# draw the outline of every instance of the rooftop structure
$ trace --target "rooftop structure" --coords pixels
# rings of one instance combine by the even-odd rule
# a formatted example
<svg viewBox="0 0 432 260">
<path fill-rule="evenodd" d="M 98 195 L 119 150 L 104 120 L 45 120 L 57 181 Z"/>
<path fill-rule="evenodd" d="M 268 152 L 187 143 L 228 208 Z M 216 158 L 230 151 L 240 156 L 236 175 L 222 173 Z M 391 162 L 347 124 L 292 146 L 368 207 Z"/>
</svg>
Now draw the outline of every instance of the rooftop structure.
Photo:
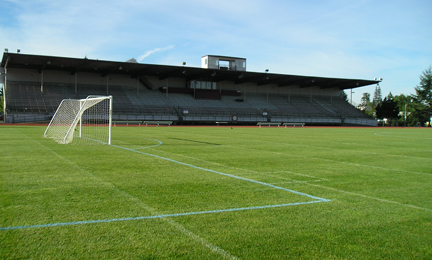
<svg viewBox="0 0 432 260">
<path fill-rule="evenodd" d="M 212 69 L 227 70 L 242 71 L 246 71 L 246 59 L 244 58 L 233 57 L 223 56 L 207 55 L 202 57 L 201 62 L 201 68 Z"/>
</svg>

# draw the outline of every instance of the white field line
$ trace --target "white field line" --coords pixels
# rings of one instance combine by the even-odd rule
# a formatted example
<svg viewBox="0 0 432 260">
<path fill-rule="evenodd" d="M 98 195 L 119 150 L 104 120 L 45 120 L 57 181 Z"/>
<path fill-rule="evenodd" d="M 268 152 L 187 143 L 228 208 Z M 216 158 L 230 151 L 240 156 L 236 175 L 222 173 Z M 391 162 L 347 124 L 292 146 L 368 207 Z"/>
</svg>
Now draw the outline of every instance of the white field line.
<svg viewBox="0 0 432 260">
<path fill-rule="evenodd" d="M 374 133 L 374 135 L 380 136 L 391 137 L 404 138 L 415 139 L 419 139 L 423 140 L 425 139 L 432 140 L 432 138 L 418 137 L 414 136 L 413 137 L 411 133 L 409 136 L 394 135 L 392 132 L 383 132 L 381 133 Z"/>
<path fill-rule="evenodd" d="M 406 204 L 401 203 L 394 201 L 379 198 L 365 195 L 357 193 L 336 189 L 321 185 L 314 184 L 310 183 L 313 181 L 303 181 L 305 182 L 291 180 L 291 179 L 275 175 L 270 176 L 284 180 L 288 180 L 288 182 L 279 182 L 275 184 L 288 183 L 304 183 L 308 185 L 327 189 L 339 192 L 353 195 L 362 197 L 379 201 L 393 204 L 411 208 L 429 211 L 432 211 L 432 209 Z M 233 169 L 260 175 L 265 174 L 268 176 L 267 173 L 261 172 L 245 169 L 223 165 L 222 164 L 204 160 L 197 158 L 180 154 L 174 154 L 176 155 L 204 162 L 221 166 Z M 289 171 L 278 171 L 281 172 L 286 172 L 298 175 L 313 177 L 310 175 L 306 175 Z M 319 180 L 315 180 L 315 182 L 320 181 L 329 181 L 326 179 Z M 163 151 L 163 152 L 173 154 L 173 153 Z M 319 158 L 312 158 L 315 159 L 321 159 Z M 272 153 L 277 153 L 276 151 Z M 326 158 L 322 160 L 327 160 Z M 316 177 L 315 178 L 320 179 Z M 328 160 L 331 161 L 333 160 Z"/>
<path fill-rule="evenodd" d="M 147 205 L 137 198 L 123 191 L 119 190 L 116 186 L 97 177 L 82 168 L 75 163 L 62 156 L 45 146 L 35 140 L 25 136 L 29 139 L 37 143 L 42 147 L 48 150 L 57 157 L 71 165 L 73 167 L 89 175 L 99 182 L 111 188 L 119 193 L 137 204 L 144 209 L 155 215 L 161 215 L 155 210 Z M 217 246 L 207 241 L 201 237 L 169 218 L 161 218 L 161 219 L 174 227 L 181 232 L 207 248 L 211 251 L 220 255 L 226 259 L 239 259 L 228 252 Z"/>
<path fill-rule="evenodd" d="M 314 176 L 305 174 L 297 173 L 290 171 L 286 170 L 282 170 L 284 171 L 265 172 L 261 172 L 261 174 L 266 174 L 283 173 L 287 173 L 295 175 L 307 177 L 315 179 L 318 179 L 316 180 L 312 180 L 315 181 L 329 181 L 328 179 Z"/>
<path fill-rule="evenodd" d="M 377 166 L 361 164 L 357 163 L 351 163 L 347 162 L 328 159 L 315 157 L 304 156 L 292 154 L 288 154 L 272 151 L 267 150 L 264 152 L 276 153 L 274 154 L 289 156 L 293 156 L 301 158 L 307 158 L 311 159 L 327 161 L 337 163 L 347 164 L 349 165 L 373 168 L 377 169 L 394 171 L 410 173 L 432 176 L 432 173 L 426 173 L 413 171 L 409 171 L 400 169 L 394 169 Z M 297 146 L 302 147 L 302 146 L 315 148 L 330 149 L 335 150 L 335 148 L 308 145 L 300 144 L 294 144 L 282 143 L 285 145 L 293 145 Z M 263 151 L 263 150 L 238 146 L 234 146 L 225 144 L 221 146 L 223 146 L 240 149 L 251 150 L 256 150 Z M 398 155 L 386 154 L 385 155 L 394 156 L 410 158 L 430 160 L 430 158 L 420 157 L 411 157 L 413 156 Z M 263 140 L 257 140 L 259 141 L 267 143 L 282 144 L 274 142 Z M 364 153 L 380 155 L 381 156 L 385 154 L 362 152 Z M 189 157 L 192 158 L 194 157 Z"/>
<path fill-rule="evenodd" d="M 391 146 L 385 145 L 379 144 L 381 145 L 369 145 L 362 143 L 342 142 L 340 142 L 346 144 L 359 145 L 369 147 L 371 147 L 392 148 Z M 336 148 L 327 147 L 315 146 L 299 144 L 288 144 L 290 145 L 305 146 L 330 149 L 334 149 Z M 407 150 L 412 150 L 425 151 L 429 152 L 432 150 L 428 149 L 414 148 L 408 147 Z M 199 135 L 205 137 L 203 138 L 208 138 L 208 136 L 201 134 L 194 133 L 194 136 Z M 405 155 L 386 154 L 386 155 L 393 156 L 407 156 Z M 422 157 L 414 157 L 412 158 L 428 159 L 430 158 Z M 275 143 L 275 142 L 268 141 L 264 140 L 260 140 L 258 141 Z M 393 142 L 396 143 L 406 144 L 406 142 Z M 415 137 L 410 136 L 406 136 L 406 138 L 415 138 Z M 316 142 L 324 142 L 326 141 L 316 140 Z M 432 138 L 421 138 L 423 140 L 426 139 L 431 139 L 432 141 Z M 218 136 L 218 138 L 226 138 L 228 137 L 224 137 Z M 376 154 L 382 155 L 382 153 L 373 153 Z M 380 135 L 382 134 L 373 133 L 376 135 Z M 391 136 L 389 135 L 381 135 L 384 136 Z M 280 144 L 281 143 L 276 143 L 278 144 Z M 417 138 L 417 139 L 421 139 L 419 138 Z"/>
<path fill-rule="evenodd" d="M 313 145 L 303 144 L 302 144 L 282 143 L 263 140 L 257 140 L 261 142 L 262 142 L 278 144 L 281 145 L 281 144 L 285 145 L 303 147 L 307 147 L 316 149 L 317 148 L 321 149 L 336 150 L 338 151 L 342 149 L 340 149 L 330 147 Z M 366 151 L 354 151 L 357 153 L 374 154 L 372 155 L 388 156 L 401 157 L 405 158 L 418 159 L 430 160 L 430 158 L 426 157 L 411 156 L 407 155 L 402 155 L 385 153 L 381 153 Z M 418 149 L 416 150 L 426 151 L 430 152 L 431 150 Z M 344 150 L 352 152 L 352 150 L 348 149 L 343 149 Z M 391 148 L 389 145 L 387 148 Z"/>
<path fill-rule="evenodd" d="M 283 184 L 287 184 L 302 183 L 320 182 L 322 182 L 325 180 L 319 180 L 305 181 L 301 181 L 294 180 L 290 181 L 285 181 L 273 183 L 269 183 L 275 185 Z"/>
<path fill-rule="evenodd" d="M 346 162 L 342 161 L 335 160 L 316 157 L 298 155 L 294 154 L 289 154 L 273 151 L 266 150 L 265 152 L 272 153 L 279 155 L 296 157 L 300 158 L 304 158 L 318 160 L 326 161 L 336 163 L 346 164 L 348 165 L 373 168 L 383 170 L 411 173 L 423 175 L 427 175 L 432 177 L 432 173 L 425 173 L 421 172 L 411 171 L 400 169 L 387 168 L 378 166 L 368 165 L 363 164 Z M 249 148 L 237 146 L 224 145 L 233 148 L 248 150 L 260 151 L 262 152 L 263 150 L 253 148 Z M 319 148 L 321 147 L 317 147 L 311 146 L 315 148 Z M 425 159 L 427 158 L 422 158 Z"/>
<path fill-rule="evenodd" d="M 312 182 L 317 181 L 330 181 L 327 179 L 323 178 L 305 174 L 297 173 L 290 171 L 286 170 L 282 171 L 266 172 L 259 172 L 251 170 L 240 168 L 229 166 L 215 162 L 209 161 L 195 157 L 185 155 L 181 154 L 164 151 L 160 150 L 156 150 L 156 151 L 178 156 L 206 163 L 215 165 L 226 168 L 240 171 L 245 172 L 249 172 L 255 174 L 263 175 L 271 177 L 275 177 L 279 179 L 282 179 L 293 182 L 301 182 L 299 181 L 293 180 L 289 178 L 283 177 L 276 175 L 272 175 L 275 173 L 287 173 L 300 176 L 307 177 L 314 179 L 315 180 L 311 180 Z M 307 182 L 309 181 L 305 181 L 303 182 Z"/>
<path fill-rule="evenodd" d="M 136 138 L 139 139 L 144 139 L 148 140 L 153 141 L 158 144 L 150 144 L 147 146 L 140 147 L 134 148 L 133 149 L 137 150 L 142 149 L 146 149 L 159 146 L 162 145 L 162 142 L 158 140 L 154 139 L 146 138 L 142 137 L 140 138 Z M 135 144 L 131 144 L 123 141 L 116 140 L 116 142 L 122 143 L 124 145 L 133 145 Z"/>
<path fill-rule="evenodd" d="M 331 190 L 339 192 L 348 194 L 362 197 L 379 201 L 383 202 L 390 203 L 406 207 L 428 211 L 431 211 L 432 213 L 432 209 L 422 207 L 411 205 L 389 200 L 379 198 L 361 194 L 347 191 L 337 189 L 316 184 L 306 183 L 308 185 L 317 187 Z"/>
<path fill-rule="evenodd" d="M 361 143 L 338 141 L 339 144 L 353 145 L 366 147 L 375 148 L 393 148 L 392 146 L 380 144 L 373 144 L 373 145 Z M 315 146 L 303 144 L 291 144 L 289 145 L 305 146 L 322 148 L 329 149 L 337 149 L 335 148 L 324 146 Z M 426 149 L 409 147 L 405 147 L 404 149 L 409 150 L 424 151 L 428 152 L 432 151 L 430 149 Z M 404 155 L 390 154 L 385 154 L 391 156 L 411 157 L 411 156 Z M 397 143 L 406 145 L 406 142 L 397 142 L 393 141 L 392 144 L 396 144 Z M 429 159 L 426 157 L 412 157 L 412 158 Z M 315 140 L 316 143 L 321 142 L 325 142 L 327 141 L 319 140 Z M 379 154 L 381 155 L 383 153 L 373 153 L 375 154 Z M 432 139 L 432 138 L 423 138 L 426 139 Z M 346 149 L 350 152 L 352 150 Z M 268 141 L 263 141 L 266 142 L 270 142 Z M 361 151 L 359 152 L 363 152 L 365 151 Z M 374 152 L 369 152 L 372 153 Z"/>
</svg>

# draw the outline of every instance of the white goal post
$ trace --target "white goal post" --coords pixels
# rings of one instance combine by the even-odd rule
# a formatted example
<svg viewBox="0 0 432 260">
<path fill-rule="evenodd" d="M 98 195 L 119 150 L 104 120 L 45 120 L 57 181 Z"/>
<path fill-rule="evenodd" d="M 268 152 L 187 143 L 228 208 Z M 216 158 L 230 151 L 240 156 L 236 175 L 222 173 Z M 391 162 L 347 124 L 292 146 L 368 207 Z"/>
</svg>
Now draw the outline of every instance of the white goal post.
<svg viewBox="0 0 432 260">
<path fill-rule="evenodd" d="M 111 144 L 112 114 L 112 96 L 89 96 L 84 99 L 66 99 L 62 100 L 44 133 L 44 137 L 52 139 L 61 144 L 67 144 L 71 143 L 78 144 Z"/>
</svg>

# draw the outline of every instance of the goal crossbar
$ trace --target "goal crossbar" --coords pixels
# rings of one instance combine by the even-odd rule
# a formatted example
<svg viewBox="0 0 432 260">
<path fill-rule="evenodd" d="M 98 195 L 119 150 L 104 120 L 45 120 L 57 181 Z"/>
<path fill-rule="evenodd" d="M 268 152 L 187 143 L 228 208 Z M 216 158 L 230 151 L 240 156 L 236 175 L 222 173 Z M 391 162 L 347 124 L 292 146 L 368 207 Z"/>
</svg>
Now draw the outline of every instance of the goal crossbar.
<svg viewBox="0 0 432 260">
<path fill-rule="evenodd" d="M 71 143 L 74 139 L 74 137 L 94 143 L 111 144 L 112 124 L 112 96 L 89 96 L 84 99 L 66 99 L 62 100 L 44 133 L 44 137 L 51 138 L 57 142 L 63 144 Z M 79 123 L 79 129 L 76 128 Z"/>
</svg>

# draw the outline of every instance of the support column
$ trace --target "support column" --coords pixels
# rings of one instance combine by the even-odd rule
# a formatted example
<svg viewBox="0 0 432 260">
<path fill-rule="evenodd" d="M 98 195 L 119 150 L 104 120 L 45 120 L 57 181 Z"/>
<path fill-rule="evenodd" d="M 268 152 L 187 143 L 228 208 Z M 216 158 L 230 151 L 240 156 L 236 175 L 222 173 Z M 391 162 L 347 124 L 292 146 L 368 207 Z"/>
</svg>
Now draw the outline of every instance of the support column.
<svg viewBox="0 0 432 260">
<path fill-rule="evenodd" d="M 9 58 L 7 58 L 6 61 L 4 68 L 5 78 L 3 86 L 3 118 L 4 116 L 3 121 L 6 122 L 7 114 L 7 105 L 6 101 L 7 97 L 6 98 L 7 80 L 7 67 L 9 60 Z"/>
<path fill-rule="evenodd" d="M 106 88 L 107 86 L 106 90 L 107 88 L 107 96 L 109 93 L 109 75 L 105 76 L 107 77 Z"/>
<path fill-rule="evenodd" d="M 43 92 L 43 80 L 44 72 L 42 69 L 41 74 L 41 92 Z"/>
<path fill-rule="evenodd" d="M 77 71 L 75 74 L 75 94 L 77 94 Z"/>
<path fill-rule="evenodd" d="M 109 96 L 109 129 L 108 144 L 111 145 L 112 133 L 112 105 L 113 103 L 112 96 Z"/>
<path fill-rule="evenodd" d="M 290 88 L 288 85 L 288 102 L 290 102 Z"/>
<path fill-rule="evenodd" d="M 168 77 L 166 80 L 166 97 L 168 97 L 168 84 L 169 86 L 168 81 Z"/>
</svg>

